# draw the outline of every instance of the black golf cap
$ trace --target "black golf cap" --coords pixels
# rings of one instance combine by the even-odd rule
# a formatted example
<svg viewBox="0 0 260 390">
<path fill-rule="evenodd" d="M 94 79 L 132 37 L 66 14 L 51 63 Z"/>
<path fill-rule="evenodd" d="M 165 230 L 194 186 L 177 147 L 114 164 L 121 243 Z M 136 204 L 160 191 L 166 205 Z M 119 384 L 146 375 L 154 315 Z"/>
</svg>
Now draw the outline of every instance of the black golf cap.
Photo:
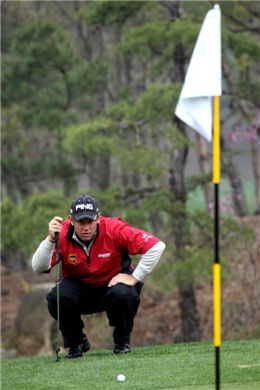
<svg viewBox="0 0 260 390">
<path fill-rule="evenodd" d="M 93 197 L 86 195 L 81 195 L 76 198 L 72 202 L 70 210 L 70 214 L 73 220 L 77 222 L 83 220 L 83 219 L 87 219 L 95 221 L 97 219 L 99 211 L 96 201 Z"/>
</svg>

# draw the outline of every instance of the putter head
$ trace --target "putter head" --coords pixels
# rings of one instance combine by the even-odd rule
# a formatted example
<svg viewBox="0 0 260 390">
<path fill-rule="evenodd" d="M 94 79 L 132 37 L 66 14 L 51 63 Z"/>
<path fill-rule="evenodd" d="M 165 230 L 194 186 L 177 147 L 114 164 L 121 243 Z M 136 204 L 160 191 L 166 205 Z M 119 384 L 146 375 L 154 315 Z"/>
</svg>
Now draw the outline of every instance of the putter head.
<svg viewBox="0 0 260 390">
<path fill-rule="evenodd" d="M 58 363 L 56 362 L 60 362 L 60 356 L 59 355 L 60 349 L 57 349 L 56 352 L 56 358 L 55 362 Z"/>
</svg>

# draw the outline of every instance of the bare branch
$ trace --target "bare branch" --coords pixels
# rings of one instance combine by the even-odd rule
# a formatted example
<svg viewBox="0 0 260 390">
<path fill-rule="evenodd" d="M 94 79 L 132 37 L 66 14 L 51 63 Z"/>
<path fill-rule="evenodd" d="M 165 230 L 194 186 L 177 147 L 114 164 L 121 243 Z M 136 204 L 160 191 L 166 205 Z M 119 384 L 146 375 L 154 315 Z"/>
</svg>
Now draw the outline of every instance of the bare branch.
<svg viewBox="0 0 260 390">
<path fill-rule="evenodd" d="M 121 192 L 119 195 L 119 199 L 123 200 L 128 204 L 136 203 L 141 198 L 143 198 L 147 193 L 151 193 L 160 190 L 160 187 L 154 186 L 150 187 L 148 187 L 137 189 L 130 187 L 123 193 Z"/>
<path fill-rule="evenodd" d="M 244 32 L 249 31 L 255 33 L 260 33 L 260 28 L 259 26 L 255 27 L 251 24 L 248 24 L 228 13 L 223 10 L 222 9 L 222 14 L 228 19 L 237 24 L 237 25 L 242 27 L 242 29 L 238 29 L 238 30 L 235 29 L 233 30 L 230 28 L 231 31 L 238 32 Z"/>
<path fill-rule="evenodd" d="M 180 16 L 180 11 L 179 13 L 180 5 L 180 1 L 171 1 L 162 0 L 158 1 L 158 4 L 162 6 L 168 10 L 169 10 L 170 14 L 171 21 L 173 21 L 179 18 Z"/>
</svg>

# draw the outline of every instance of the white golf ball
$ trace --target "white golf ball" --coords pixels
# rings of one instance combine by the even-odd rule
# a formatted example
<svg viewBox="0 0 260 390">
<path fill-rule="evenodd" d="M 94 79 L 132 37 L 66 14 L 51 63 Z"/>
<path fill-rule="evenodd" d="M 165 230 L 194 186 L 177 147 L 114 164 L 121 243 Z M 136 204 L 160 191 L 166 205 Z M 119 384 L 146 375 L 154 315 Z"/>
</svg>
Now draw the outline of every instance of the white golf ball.
<svg viewBox="0 0 260 390">
<path fill-rule="evenodd" d="M 120 382 L 124 382 L 126 378 L 125 379 L 125 375 L 121 374 L 120 373 L 117 377 L 117 380 Z"/>
</svg>

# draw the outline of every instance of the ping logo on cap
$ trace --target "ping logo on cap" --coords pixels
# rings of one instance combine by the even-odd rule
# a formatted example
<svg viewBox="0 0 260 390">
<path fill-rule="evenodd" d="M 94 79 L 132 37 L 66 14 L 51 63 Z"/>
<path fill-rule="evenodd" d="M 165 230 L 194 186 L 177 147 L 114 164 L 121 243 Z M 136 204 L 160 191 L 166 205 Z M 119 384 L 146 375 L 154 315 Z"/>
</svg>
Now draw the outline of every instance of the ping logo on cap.
<svg viewBox="0 0 260 390">
<path fill-rule="evenodd" d="M 87 203 L 89 204 L 79 204 L 75 206 L 75 211 L 79 210 L 77 209 L 84 210 L 93 210 L 94 208 L 93 204 L 91 203 Z"/>
<path fill-rule="evenodd" d="M 70 215 L 72 216 L 73 220 L 77 222 L 84 219 L 88 219 L 93 221 L 97 220 L 99 211 L 96 201 L 93 197 L 86 195 L 81 195 L 79 196 L 73 200 L 70 210 Z"/>
</svg>

